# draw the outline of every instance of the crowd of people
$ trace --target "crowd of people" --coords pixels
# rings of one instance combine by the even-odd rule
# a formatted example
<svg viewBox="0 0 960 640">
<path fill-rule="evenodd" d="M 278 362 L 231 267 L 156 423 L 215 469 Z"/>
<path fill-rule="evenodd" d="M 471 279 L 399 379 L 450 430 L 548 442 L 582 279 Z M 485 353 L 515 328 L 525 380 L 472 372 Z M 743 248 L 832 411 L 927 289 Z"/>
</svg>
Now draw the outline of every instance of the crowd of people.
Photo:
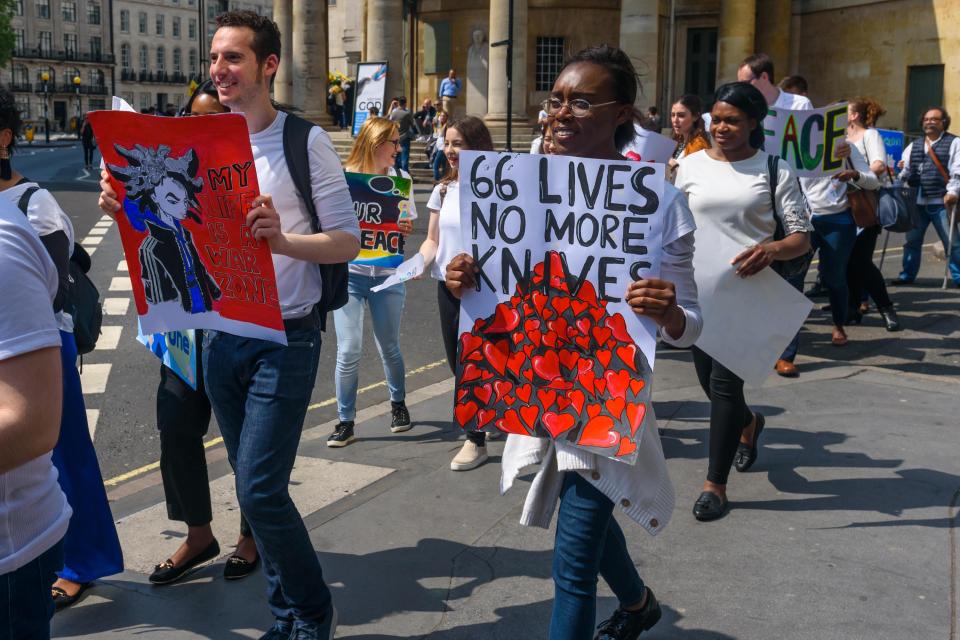
<svg viewBox="0 0 960 640">
<path fill-rule="evenodd" d="M 246 118 L 261 192 L 245 220 L 255 238 L 268 244 L 273 256 L 287 345 L 214 331 L 197 332 L 199 376 L 195 390 L 161 364 L 156 403 L 161 447 L 160 468 L 169 519 L 186 524 L 186 537 L 170 557 L 158 563 L 148 580 L 157 586 L 174 583 L 221 555 L 211 528 L 212 509 L 202 440 L 215 414 L 233 470 L 241 515 L 236 547 L 223 566 L 225 579 L 240 579 L 262 567 L 274 624 L 262 637 L 267 640 L 333 638 L 338 617 L 307 530 L 287 490 L 314 381 L 328 312 L 337 338 L 335 380 L 338 419 L 326 445 L 340 448 L 357 442 L 354 427 L 365 310 L 369 311 L 392 408 L 389 430 L 400 434 L 414 425 L 406 401 L 405 366 L 399 338 L 406 293 L 403 282 L 379 289 L 394 270 L 350 264 L 344 300 L 333 304 L 328 268 L 358 256 L 360 231 L 343 171 L 409 178 L 409 144 L 416 135 L 428 140 L 436 183 L 427 203 L 426 238 L 419 248 L 428 274 L 437 281 L 437 312 L 449 370 L 457 373 L 460 298 L 476 281 L 480 269 L 461 244 L 459 152 L 495 149 L 491 133 L 477 116 L 450 117 L 461 88 L 453 70 L 440 87 L 441 110 L 426 99 L 415 113 L 399 95 L 386 114 L 367 117 L 343 166 L 327 134 L 270 101 L 270 83 L 281 62 L 280 33 L 272 20 L 239 10 L 220 15 L 211 45 L 210 76 L 191 97 L 185 116 L 237 111 Z M 932 222 L 945 245 L 949 242 L 948 213 L 960 194 L 960 145 L 941 106 L 923 115 L 924 139 L 909 146 L 896 176 L 892 176 L 875 126 L 884 109 L 870 99 L 849 100 L 847 139 L 836 150 L 845 167 L 829 178 L 797 178 L 789 166 L 763 151 L 763 122 L 769 106 L 809 110 L 805 79 L 791 75 L 777 86 L 771 58 L 758 53 L 742 61 L 736 81 L 718 87 L 708 114 L 697 96 L 683 95 L 670 106 L 669 122 L 676 145 L 663 195 L 662 265 L 659 277 L 633 281 L 625 296 L 634 312 L 655 322 L 662 343 L 692 351 L 694 369 L 710 405 L 709 466 L 692 514 L 703 523 L 723 517 L 729 509 L 728 484 L 731 468 L 743 473 L 756 463 L 766 418 L 747 404 L 743 379 L 696 345 L 703 325 L 693 267 L 695 244 L 735 244 L 746 248 L 730 259 L 738 275 L 748 279 L 770 266 L 801 292 L 814 249 L 819 251 L 819 278 L 829 297 L 833 345 L 843 347 L 872 300 L 890 332 L 902 328 L 873 256 L 880 228 L 858 226 L 851 212 L 850 193 L 888 186 L 894 177 L 916 186 L 920 220 L 907 239 L 899 285 L 915 281 L 924 230 Z M 50 193 L 13 170 L 9 162 L 20 120 L 12 94 L 2 89 L 0 96 L 0 222 L 0 293 L 19 304 L 0 306 L 0 564 L 0 609 L 14 612 L 0 638 L 45 638 L 53 610 L 72 605 L 96 579 L 122 571 L 122 556 L 87 427 L 66 298 L 69 261 L 77 258 L 71 223 Z M 641 441 L 636 465 L 623 464 L 559 441 L 509 435 L 502 458 L 502 486 L 510 487 L 525 466 L 539 467 L 524 504 L 521 524 L 546 528 L 557 513 L 553 567 L 555 594 L 548 636 L 553 640 L 632 640 L 658 623 L 662 609 L 629 555 L 624 532 L 613 516 L 615 506 L 653 536 L 665 528 L 674 509 L 674 493 L 657 430 L 651 428 Z M 590 47 L 572 56 L 561 69 L 539 116 L 543 136 L 532 152 L 619 161 L 638 124 L 660 116 L 637 112 L 638 78 L 627 54 L 606 45 Z M 487 432 L 470 431 L 449 468 L 467 472 L 487 462 Z M 289 127 L 305 139 L 310 184 L 299 184 L 287 164 L 283 138 Z M 597 628 L 597 577 L 609 584 L 620 604 Z M 107 172 L 103 172 L 99 205 L 109 216 L 123 215 Z M 776 363 L 777 374 L 796 377 L 799 335 Z M 960 285 L 960 241 L 955 234 L 949 272 Z M 417 218 L 414 204 L 400 231 L 410 235 Z"/>
</svg>

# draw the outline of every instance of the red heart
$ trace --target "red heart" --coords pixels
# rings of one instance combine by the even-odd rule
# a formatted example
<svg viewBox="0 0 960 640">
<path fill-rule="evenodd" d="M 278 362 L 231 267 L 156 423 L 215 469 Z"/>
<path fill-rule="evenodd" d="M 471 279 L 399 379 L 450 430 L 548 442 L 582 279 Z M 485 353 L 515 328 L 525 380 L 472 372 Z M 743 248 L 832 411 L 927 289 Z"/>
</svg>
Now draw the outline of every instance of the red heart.
<svg viewBox="0 0 960 640">
<path fill-rule="evenodd" d="M 539 329 L 541 325 L 540 320 L 534 318 L 532 319 L 527 319 L 524 323 L 524 328 L 527 332 Z"/>
<path fill-rule="evenodd" d="M 531 294 L 530 298 L 536 310 L 542 315 L 545 306 L 548 301 L 548 297 L 539 291 L 535 291 Z"/>
<path fill-rule="evenodd" d="M 508 369 L 516 375 L 519 375 L 521 367 L 526 361 L 526 354 L 522 351 L 517 351 L 508 356 L 506 365 Z"/>
<path fill-rule="evenodd" d="M 484 370 L 481 374 L 481 380 L 488 380 L 494 377 L 494 373 Z"/>
<path fill-rule="evenodd" d="M 483 343 L 483 338 L 468 333 L 464 333 L 461 338 L 462 349 L 461 356 L 461 362 L 465 361 L 468 355 L 477 350 Z"/>
<path fill-rule="evenodd" d="M 576 325 L 582 335 L 589 335 L 591 324 L 590 320 L 586 318 L 582 318 L 577 321 Z"/>
<path fill-rule="evenodd" d="M 515 410 L 510 409 L 506 411 L 504 417 L 496 421 L 495 426 L 500 430 L 507 433 L 511 433 L 523 435 L 529 435 L 529 433 L 523 426 Z"/>
<path fill-rule="evenodd" d="M 570 299 L 566 297 L 561 297 L 557 296 L 552 298 L 551 304 L 558 313 L 561 314 L 570 307 Z"/>
<path fill-rule="evenodd" d="M 533 370 L 531 369 L 525 369 L 520 375 L 530 381 L 534 380 L 533 379 Z"/>
<path fill-rule="evenodd" d="M 587 334 L 583 336 L 580 336 L 575 339 L 576 344 L 582 348 L 580 349 L 586 350 L 589 348 L 590 342 L 590 338 Z"/>
<path fill-rule="evenodd" d="M 604 378 L 608 386 L 609 392 L 612 396 L 625 399 L 630 380 L 630 374 L 625 370 L 621 370 L 616 372 L 612 371 L 608 371 L 604 373 Z"/>
<path fill-rule="evenodd" d="M 544 335 L 542 339 L 543 344 L 549 347 L 556 347 L 557 341 L 557 336 L 555 332 L 550 331 Z"/>
<path fill-rule="evenodd" d="M 541 343 L 543 333 L 539 330 L 530 330 L 527 335 L 533 345 L 538 345 Z"/>
<path fill-rule="evenodd" d="M 583 281 L 578 292 L 578 297 L 590 304 L 597 304 L 598 301 L 596 291 L 593 285 L 590 281 Z"/>
<path fill-rule="evenodd" d="M 592 369 L 592 368 L 579 374 L 579 380 L 580 384 L 592 394 L 597 395 L 594 386 L 596 377 Z M 585 361 L 582 360 L 581 363 Z"/>
<path fill-rule="evenodd" d="M 606 310 L 601 307 L 597 307 L 599 308 L 594 308 L 589 311 L 590 315 L 591 315 L 597 323 L 606 315 Z"/>
<path fill-rule="evenodd" d="M 483 404 L 489 404 L 490 399 L 492 396 L 493 391 L 489 382 L 480 386 L 474 387 L 474 395 L 477 399 L 481 400 Z"/>
<path fill-rule="evenodd" d="M 599 396 L 605 392 L 607 385 L 606 379 L 601 378 L 597 378 L 594 383 L 595 395 Z"/>
<path fill-rule="evenodd" d="M 456 405 L 455 410 L 455 416 L 459 424 L 463 427 L 477 414 L 478 408 L 477 404 L 471 401 L 466 403 Z"/>
<path fill-rule="evenodd" d="M 511 337 L 514 344 L 518 344 L 525 339 L 525 334 L 521 332 L 514 332 Z"/>
<path fill-rule="evenodd" d="M 486 333 L 507 333 L 512 331 L 519 326 L 520 316 L 517 310 L 509 307 L 508 305 L 502 303 L 495 306 L 494 318 L 486 328 Z"/>
<path fill-rule="evenodd" d="M 627 456 L 636 451 L 637 445 L 630 437 L 622 437 L 619 444 L 618 450 L 615 457 L 622 457 Z"/>
<path fill-rule="evenodd" d="M 617 432 L 613 430 L 614 422 L 609 416 L 603 415 L 598 415 L 590 420 L 586 425 L 580 435 L 578 444 L 584 446 L 590 446 L 604 448 L 612 447 L 618 444 L 620 436 Z"/>
<path fill-rule="evenodd" d="M 545 409 L 549 408 L 555 403 L 557 396 L 556 392 L 544 389 L 539 389 L 537 392 L 537 396 L 541 406 Z"/>
<path fill-rule="evenodd" d="M 513 388 L 513 383 L 509 381 L 496 381 L 493 386 L 496 393 L 496 401 L 501 401 Z"/>
<path fill-rule="evenodd" d="M 474 361 L 478 362 L 483 360 L 483 355 L 481 351 L 475 351 L 469 355 L 466 359 L 468 361 Z"/>
<path fill-rule="evenodd" d="M 630 388 L 634 395 L 639 394 L 644 387 L 646 383 L 641 379 L 631 379 L 630 384 Z"/>
<path fill-rule="evenodd" d="M 635 435 L 642 423 L 645 416 L 645 405 L 643 404 L 627 403 L 626 408 L 627 418 L 631 427 L 631 435 Z"/>
<path fill-rule="evenodd" d="M 587 413 L 590 418 L 594 418 L 601 413 L 602 409 L 601 405 L 597 404 L 590 404 L 586 406 Z"/>
<path fill-rule="evenodd" d="M 601 349 L 596 352 L 597 359 L 605 370 L 608 366 L 612 358 L 612 351 L 605 349 Z"/>
<path fill-rule="evenodd" d="M 562 411 L 562 410 L 571 405 L 573 401 L 569 397 L 568 395 L 559 395 L 556 400 L 557 404 L 557 408 Z"/>
<path fill-rule="evenodd" d="M 503 400 L 507 406 L 511 406 L 515 403 L 517 399 L 514 395 L 508 395 L 503 398 Z"/>
<path fill-rule="evenodd" d="M 572 372 L 576 369 L 580 360 L 580 355 L 576 352 L 568 350 L 561 350 L 559 353 L 559 360 L 564 367 Z"/>
<path fill-rule="evenodd" d="M 616 348 L 616 353 L 626 365 L 639 374 L 636 364 L 637 348 L 636 344 L 630 344 Z"/>
<path fill-rule="evenodd" d="M 520 399 L 525 403 L 529 403 L 533 390 L 533 386 L 529 384 L 525 384 L 521 385 L 518 385 L 516 389 L 516 396 Z"/>
<path fill-rule="evenodd" d="M 520 407 L 519 411 L 521 417 L 532 432 L 535 428 L 536 422 L 540 412 L 540 407 L 533 405 Z"/>
<path fill-rule="evenodd" d="M 573 406 L 576 411 L 577 415 L 581 415 L 585 401 L 585 396 L 583 392 L 578 390 L 576 390 L 571 392 L 566 396 L 570 399 Z"/>
<path fill-rule="evenodd" d="M 631 343 L 634 341 L 628 332 L 624 318 L 619 314 L 606 317 L 605 326 L 612 330 L 614 337 L 621 342 Z"/>
<path fill-rule="evenodd" d="M 556 352 L 550 351 L 541 356 L 534 356 L 532 360 L 532 368 L 540 377 L 546 380 L 552 380 L 560 376 L 559 361 Z"/>
<path fill-rule="evenodd" d="M 624 399 L 619 397 L 609 399 L 605 402 L 605 406 L 612 416 L 618 420 L 621 418 L 626 403 Z"/>
<path fill-rule="evenodd" d="M 559 414 L 552 412 L 545 412 L 542 421 L 545 427 L 550 433 L 553 438 L 556 438 L 563 433 L 574 427 L 576 423 L 576 418 L 572 415 L 564 413 Z"/>
<path fill-rule="evenodd" d="M 495 342 L 486 342 L 483 346 L 483 353 L 487 360 L 491 365 L 501 376 L 504 374 L 506 365 L 510 352 L 509 342 L 506 339 Z"/>
<path fill-rule="evenodd" d="M 478 379 L 481 375 L 481 370 L 472 363 L 468 363 L 463 368 L 461 373 L 460 382 L 463 383 Z"/>
<path fill-rule="evenodd" d="M 608 329 L 599 326 L 592 329 L 592 334 L 598 345 L 604 345 L 610 337 L 612 332 Z"/>
<path fill-rule="evenodd" d="M 589 308 L 589 303 L 579 300 L 572 300 L 571 303 L 571 307 L 574 313 L 577 317 L 581 316 L 586 309 Z M 577 294 L 582 296 L 582 286 L 581 291 Z"/>
<path fill-rule="evenodd" d="M 497 411 L 493 409 L 482 409 L 478 411 L 477 420 L 477 424 L 478 428 L 483 428 L 487 424 L 493 420 L 497 415 Z"/>
<path fill-rule="evenodd" d="M 468 394 L 468 389 L 464 388 L 459 388 L 456 393 L 456 403 L 460 403 Z"/>
<path fill-rule="evenodd" d="M 558 336 L 566 336 L 569 325 L 565 318 L 560 318 L 547 322 L 547 328 Z"/>
<path fill-rule="evenodd" d="M 568 390 L 573 388 L 573 383 L 569 381 L 564 380 L 560 378 L 556 378 L 547 385 L 548 388 L 560 390 Z"/>
</svg>

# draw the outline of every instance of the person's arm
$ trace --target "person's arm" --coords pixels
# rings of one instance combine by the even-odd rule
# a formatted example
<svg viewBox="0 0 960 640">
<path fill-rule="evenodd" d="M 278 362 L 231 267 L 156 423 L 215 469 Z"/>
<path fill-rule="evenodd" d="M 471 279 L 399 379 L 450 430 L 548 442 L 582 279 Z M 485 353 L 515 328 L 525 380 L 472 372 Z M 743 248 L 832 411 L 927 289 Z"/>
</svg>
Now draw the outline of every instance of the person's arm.
<svg viewBox="0 0 960 640">
<path fill-rule="evenodd" d="M 61 380 L 62 374 L 59 347 L 47 347 L 0 361 L 0 474 L 5 473 L 45 454 L 53 449 L 59 437 L 62 399 Z"/>
<path fill-rule="evenodd" d="M 898 175 L 898 179 L 904 180 L 908 177 L 910 169 L 909 165 L 912 152 L 913 143 L 909 143 L 905 148 L 898 164 L 900 171 Z"/>
<path fill-rule="evenodd" d="M 849 158 L 849 164 L 845 162 L 844 165 L 846 168 L 832 177 L 841 182 L 846 182 L 850 181 L 859 188 L 869 190 L 874 190 L 879 189 L 882 185 L 881 181 L 871 168 L 872 164 L 868 167 L 866 158 L 861 154 L 855 145 L 847 144 L 843 154 L 838 153 L 839 157 Z M 852 163 L 853 169 L 849 168 Z"/>
<path fill-rule="evenodd" d="M 960 195 L 960 138 L 954 138 L 950 147 L 947 168 L 949 175 L 949 179 L 946 187 L 947 193 L 944 197 L 944 201 L 947 206 L 951 206 L 957 203 Z"/>
<path fill-rule="evenodd" d="M 423 255 L 424 259 L 424 272 L 428 271 L 435 261 L 439 244 L 439 212 L 431 210 L 428 225 L 427 236 L 419 248 L 419 253 Z"/>
<path fill-rule="evenodd" d="M 883 182 L 887 174 L 887 154 L 882 135 L 875 129 L 868 129 L 864 135 L 863 141 L 870 170 Z"/>
</svg>

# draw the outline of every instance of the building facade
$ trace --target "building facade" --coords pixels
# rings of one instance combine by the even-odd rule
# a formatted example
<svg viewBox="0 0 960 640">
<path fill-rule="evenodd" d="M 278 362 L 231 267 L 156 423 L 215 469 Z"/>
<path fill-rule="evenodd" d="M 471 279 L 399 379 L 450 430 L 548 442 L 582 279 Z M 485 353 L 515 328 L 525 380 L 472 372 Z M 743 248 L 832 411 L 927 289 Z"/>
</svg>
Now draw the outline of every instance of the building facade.
<svg viewBox="0 0 960 640">
<path fill-rule="evenodd" d="M 105 0 L 15 0 L 11 21 L 15 42 L 10 63 L 2 71 L 1 81 L 13 91 L 24 121 L 42 134 L 47 129 L 52 132 L 76 132 L 77 121 L 89 110 L 104 108 L 113 86 L 114 63 L 110 15 Z"/>
</svg>

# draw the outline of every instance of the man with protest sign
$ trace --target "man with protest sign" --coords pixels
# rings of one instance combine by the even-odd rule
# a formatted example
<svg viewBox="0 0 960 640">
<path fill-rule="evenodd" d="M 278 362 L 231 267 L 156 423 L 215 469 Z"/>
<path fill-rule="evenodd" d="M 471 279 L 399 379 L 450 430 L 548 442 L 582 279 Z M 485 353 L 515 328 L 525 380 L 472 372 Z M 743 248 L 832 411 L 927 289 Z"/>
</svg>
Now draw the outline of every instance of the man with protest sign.
<svg viewBox="0 0 960 640">
<path fill-rule="evenodd" d="M 323 278 L 316 265 L 343 263 L 355 258 L 359 250 L 359 227 L 340 164 L 328 136 L 318 127 L 308 128 L 304 166 L 287 164 L 285 128 L 301 126 L 291 115 L 276 111 L 270 101 L 270 85 L 280 63 L 280 31 L 272 20 L 248 11 L 232 11 L 219 16 L 211 47 L 210 75 L 223 105 L 245 116 L 262 194 L 253 200 L 246 221 L 255 240 L 267 242 L 273 254 L 280 304 L 288 345 L 243 338 L 217 331 L 205 333 L 203 365 L 207 389 L 229 456 L 235 467 L 238 501 L 251 526 L 263 563 L 268 586 L 268 601 L 277 623 L 262 637 L 267 640 L 333 638 L 337 616 L 309 535 L 287 489 L 317 368 L 326 309 L 319 305 L 335 292 L 322 290 L 327 285 L 335 287 L 335 278 Z M 112 214 L 120 208 L 107 181 L 102 181 L 101 208 Z M 309 193 L 302 193 L 297 176 L 309 176 Z M 289 136 L 291 146 L 304 142 Z M 289 155 L 292 163 L 302 161 L 296 155 Z"/>
<path fill-rule="evenodd" d="M 955 284 L 960 286 L 960 235 L 954 229 L 951 235 L 951 210 L 956 208 L 960 191 L 960 138 L 948 132 L 951 120 L 949 115 L 943 107 L 931 107 L 924 112 L 920 124 L 924 134 L 923 144 L 911 143 L 904 151 L 901 162 L 901 175 L 910 186 L 918 189 L 917 202 L 920 222 L 906 234 L 901 272 L 898 278 L 891 281 L 890 285 L 904 285 L 912 283 L 916 278 L 921 260 L 923 239 L 928 226 L 932 223 L 949 257 L 949 272 Z"/>
</svg>

